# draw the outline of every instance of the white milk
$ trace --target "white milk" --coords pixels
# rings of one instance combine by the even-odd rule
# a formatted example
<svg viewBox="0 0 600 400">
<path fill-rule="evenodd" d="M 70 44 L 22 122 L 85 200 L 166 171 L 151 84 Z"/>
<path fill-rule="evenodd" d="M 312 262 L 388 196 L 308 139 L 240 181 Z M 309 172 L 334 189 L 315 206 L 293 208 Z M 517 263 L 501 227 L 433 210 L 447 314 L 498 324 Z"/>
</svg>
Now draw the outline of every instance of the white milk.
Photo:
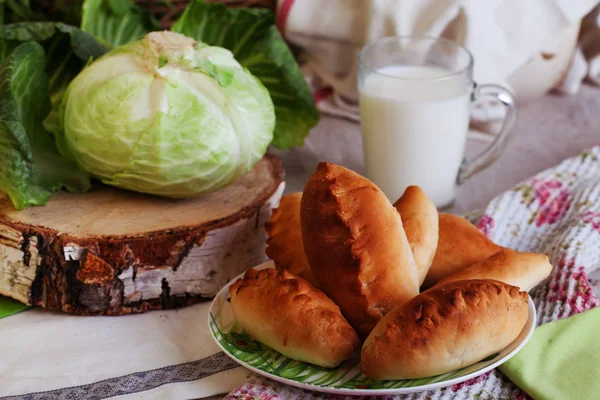
<svg viewBox="0 0 600 400">
<path fill-rule="evenodd" d="M 378 69 L 376 73 L 366 73 L 360 84 L 360 111 L 364 145 L 366 176 L 379 186 L 392 202 L 398 199 L 408 185 L 419 185 L 438 207 L 449 205 L 454 200 L 457 174 L 463 158 L 470 113 L 470 91 L 466 84 L 464 75 L 450 76 L 448 71 L 442 68 L 430 66 L 394 66 Z"/>
</svg>

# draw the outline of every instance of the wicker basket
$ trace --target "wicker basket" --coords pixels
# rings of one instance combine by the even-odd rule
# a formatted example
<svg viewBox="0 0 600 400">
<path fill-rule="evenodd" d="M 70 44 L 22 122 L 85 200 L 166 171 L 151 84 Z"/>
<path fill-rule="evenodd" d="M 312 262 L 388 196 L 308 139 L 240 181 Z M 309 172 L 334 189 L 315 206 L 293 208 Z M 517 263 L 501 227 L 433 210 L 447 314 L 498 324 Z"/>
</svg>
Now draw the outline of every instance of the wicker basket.
<svg viewBox="0 0 600 400">
<path fill-rule="evenodd" d="M 132 0 L 137 4 L 145 9 L 154 16 L 162 28 L 168 29 L 178 18 L 188 5 L 188 0 L 172 0 L 168 1 L 162 0 Z M 223 3 L 229 7 L 264 8 L 275 10 L 276 0 L 205 0 L 206 2 L 213 3 Z"/>
</svg>

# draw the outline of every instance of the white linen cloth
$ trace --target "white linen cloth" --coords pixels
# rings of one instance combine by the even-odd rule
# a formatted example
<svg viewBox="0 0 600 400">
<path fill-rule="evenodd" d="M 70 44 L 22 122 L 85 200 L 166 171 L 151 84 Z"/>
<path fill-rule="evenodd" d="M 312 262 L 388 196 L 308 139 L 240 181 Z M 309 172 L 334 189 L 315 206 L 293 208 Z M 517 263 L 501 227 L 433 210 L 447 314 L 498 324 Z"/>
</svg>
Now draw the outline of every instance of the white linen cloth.
<svg viewBox="0 0 600 400">
<path fill-rule="evenodd" d="M 598 0 L 485 0 L 326 0 L 278 0 L 278 24 L 286 39 L 300 49 L 304 70 L 315 95 L 320 111 L 358 121 L 356 78 L 356 61 L 359 50 L 366 44 L 384 36 L 397 35 L 424 35 L 451 39 L 467 47 L 475 58 L 474 79 L 480 83 L 495 83 L 510 87 L 508 80 L 511 74 L 528 62 L 533 55 L 552 51 L 552 45 L 547 41 L 576 24 L 598 4 Z M 600 79 L 600 47 L 597 40 L 594 46 L 582 43 L 575 54 L 569 71 L 559 89 L 565 93 L 575 93 L 589 69 L 590 80 Z M 499 119 L 503 113 L 493 110 L 487 114 L 474 115 L 476 119 Z M 590 21 L 583 27 L 595 32 L 588 35 L 589 41 L 600 36 L 597 20 L 595 29 Z"/>
<path fill-rule="evenodd" d="M 600 4 L 588 14 L 582 22 L 578 45 L 575 51 L 569 70 L 560 84 L 557 89 L 560 93 L 569 94 L 574 94 L 578 92 L 581 86 L 583 80 L 587 78 L 593 84 L 600 86 Z"/>
<path fill-rule="evenodd" d="M 236 364 L 221 352 L 210 335 L 208 327 L 208 302 L 178 310 L 149 312 L 145 314 L 114 317 L 89 317 L 73 316 L 40 310 L 29 310 L 0 320 L 0 398 L 25 399 L 99 399 L 107 398 L 122 399 L 163 399 L 167 400 L 208 398 L 231 390 L 245 378 L 247 371 Z"/>
</svg>

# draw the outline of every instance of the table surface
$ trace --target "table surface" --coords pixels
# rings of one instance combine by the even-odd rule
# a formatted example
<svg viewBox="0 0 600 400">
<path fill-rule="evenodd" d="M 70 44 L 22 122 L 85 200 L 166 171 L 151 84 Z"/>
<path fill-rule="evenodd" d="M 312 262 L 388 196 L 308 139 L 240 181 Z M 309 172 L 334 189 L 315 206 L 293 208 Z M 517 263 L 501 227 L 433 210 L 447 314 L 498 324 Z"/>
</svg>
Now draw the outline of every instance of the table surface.
<svg viewBox="0 0 600 400">
<path fill-rule="evenodd" d="M 20 384 L 19 393 L 29 391 L 28 383 L 35 381 L 38 390 L 49 390 L 72 386 L 77 390 L 95 382 L 105 384 L 113 378 L 130 386 L 132 376 L 138 376 L 140 371 L 159 371 L 162 380 L 187 375 L 189 362 L 196 366 L 200 360 L 211 357 L 218 350 L 211 339 L 205 322 L 208 302 L 178 310 L 162 311 L 116 318 L 59 316 L 39 310 L 34 310 L 0 320 L 3 331 L 2 361 L 0 365 L 0 389 L 13 390 Z M 545 168 L 556 165 L 560 161 L 600 142 L 600 88 L 585 86 L 577 95 L 570 97 L 547 96 L 534 103 L 521 107 L 519 118 L 505 153 L 493 166 L 471 179 L 459 189 L 457 201 L 453 211 L 459 213 L 483 207 L 496 195 Z M 327 160 L 362 172 L 362 158 L 360 129 L 357 124 L 341 119 L 323 117 L 319 125 L 313 130 L 304 147 L 285 152 L 277 152 L 283 159 L 288 175 L 288 192 L 301 190 L 319 160 Z M 200 379 L 159 386 L 154 389 L 172 395 L 176 391 L 196 394 L 225 392 L 242 383 L 247 372 L 239 367 Z M 72 357 L 68 354 L 86 354 L 86 357 Z M 151 380 L 160 375 L 144 374 Z M 596 294 L 600 296 L 600 285 L 596 285 Z M 198 311 L 202 310 L 204 317 L 198 318 Z M 145 332 L 152 332 L 151 341 Z M 148 397 L 147 391 L 138 396 Z M 36 329 L 43 323 L 44 330 Z M 68 343 L 69 352 L 63 351 Z M 467 155 L 475 148 L 470 146 Z"/>
<path fill-rule="evenodd" d="M 600 144 L 600 88 L 589 85 L 583 85 L 580 92 L 571 96 L 565 96 L 550 94 L 527 104 L 519 105 L 517 121 L 509 138 L 505 151 L 495 163 L 470 179 L 458 188 L 456 203 L 450 211 L 458 214 L 483 209 L 494 197 L 525 179 L 570 157 L 578 154 L 587 148 Z M 287 175 L 286 193 L 301 191 L 319 161 L 329 161 L 363 173 L 362 143 L 359 124 L 344 119 L 323 116 L 319 124 L 312 130 L 303 147 L 285 151 L 273 151 L 283 159 Z M 482 146 L 471 141 L 467 146 L 466 156 L 470 157 Z M 600 297 L 600 273 L 591 276 L 596 294 Z"/>
</svg>

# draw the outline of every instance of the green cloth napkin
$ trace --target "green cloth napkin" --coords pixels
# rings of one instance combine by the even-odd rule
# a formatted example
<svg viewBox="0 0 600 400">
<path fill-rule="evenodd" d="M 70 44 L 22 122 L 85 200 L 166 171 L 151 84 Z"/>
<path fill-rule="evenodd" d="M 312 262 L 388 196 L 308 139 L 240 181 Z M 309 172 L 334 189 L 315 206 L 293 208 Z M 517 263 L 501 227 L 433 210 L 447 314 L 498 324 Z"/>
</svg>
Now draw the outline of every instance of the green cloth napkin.
<svg viewBox="0 0 600 400">
<path fill-rule="evenodd" d="M 28 306 L 22 303 L 8 297 L 0 296 L 0 318 L 2 318 L 19 312 L 24 310 L 28 308 Z"/>
<path fill-rule="evenodd" d="M 551 322 L 536 328 L 530 340 L 521 351 L 499 368 L 511 381 L 535 400 L 600 400 L 600 307 L 593 309 L 562 320 Z"/>
</svg>

